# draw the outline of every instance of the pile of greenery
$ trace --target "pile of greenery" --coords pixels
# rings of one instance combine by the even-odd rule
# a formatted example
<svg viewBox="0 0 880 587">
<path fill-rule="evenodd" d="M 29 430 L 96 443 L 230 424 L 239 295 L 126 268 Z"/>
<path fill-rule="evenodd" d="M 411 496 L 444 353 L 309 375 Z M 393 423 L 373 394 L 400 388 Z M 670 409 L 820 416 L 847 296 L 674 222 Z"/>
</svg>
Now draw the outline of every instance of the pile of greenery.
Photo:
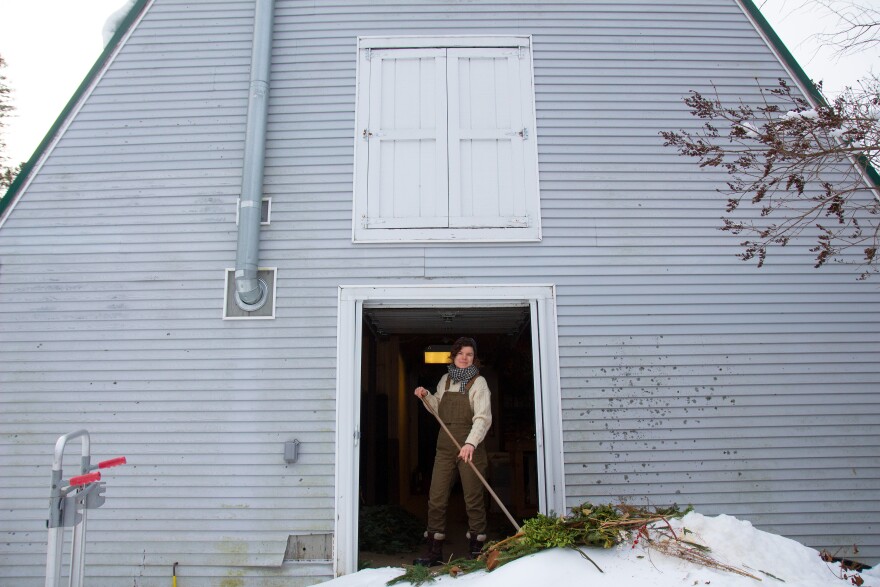
<svg viewBox="0 0 880 587">
<path fill-rule="evenodd" d="M 628 505 L 596 505 L 585 503 L 574 508 L 568 516 L 560 517 L 539 515 L 525 521 L 521 529 L 515 535 L 498 542 L 488 544 L 481 555 L 475 560 L 458 559 L 450 561 L 434 570 L 416 565 L 405 567 L 406 573 L 389 581 L 388 586 L 406 581 L 418 586 L 439 576 L 448 574 L 453 576 L 483 569 L 490 571 L 513 560 L 547 549 L 556 548 L 572 548 L 595 564 L 580 547 L 610 548 L 625 541 L 631 541 L 636 545 L 641 539 L 652 540 L 652 534 L 658 534 L 678 540 L 668 523 L 668 519 L 681 517 L 692 509 L 681 511 L 676 507 L 647 509 Z"/>
<path fill-rule="evenodd" d="M 359 515 L 359 550 L 384 554 L 394 554 L 412 551 L 423 541 L 423 524 L 414 516 L 399 506 L 388 505 L 362 506 Z"/>
</svg>

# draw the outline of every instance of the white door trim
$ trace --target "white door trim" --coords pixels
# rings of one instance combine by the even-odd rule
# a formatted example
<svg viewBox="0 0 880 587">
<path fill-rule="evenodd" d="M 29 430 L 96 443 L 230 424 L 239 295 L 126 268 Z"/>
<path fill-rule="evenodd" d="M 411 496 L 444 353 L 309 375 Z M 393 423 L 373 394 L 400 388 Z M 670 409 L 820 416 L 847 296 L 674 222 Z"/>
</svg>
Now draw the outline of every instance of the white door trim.
<svg viewBox="0 0 880 587">
<path fill-rule="evenodd" d="M 337 354 L 338 360 L 337 372 L 335 545 L 334 572 L 339 576 L 357 571 L 357 558 L 360 420 L 360 389 L 362 314 L 364 305 L 395 307 L 405 306 L 460 305 L 487 307 L 515 303 L 529 306 L 531 310 L 536 399 L 538 456 L 540 512 L 565 513 L 561 403 L 555 285 L 432 285 L 381 286 L 341 285 L 338 294 Z"/>
</svg>

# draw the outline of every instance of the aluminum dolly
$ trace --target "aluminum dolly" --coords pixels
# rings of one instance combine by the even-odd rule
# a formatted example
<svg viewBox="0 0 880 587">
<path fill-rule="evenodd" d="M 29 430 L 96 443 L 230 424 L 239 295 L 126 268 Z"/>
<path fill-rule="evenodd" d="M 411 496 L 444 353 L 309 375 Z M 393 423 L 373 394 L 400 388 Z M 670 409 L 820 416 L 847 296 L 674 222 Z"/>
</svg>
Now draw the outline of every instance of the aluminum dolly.
<svg viewBox="0 0 880 587">
<path fill-rule="evenodd" d="M 82 587 L 84 574 L 85 544 L 87 510 L 97 508 L 105 503 L 104 492 L 107 486 L 101 481 L 101 473 L 96 469 L 105 469 L 127 463 L 125 457 L 119 457 L 91 465 L 90 442 L 89 433 L 85 430 L 80 430 L 60 436 L 55 445 L 49 505 L 47 561 L 46 568 L 46 587 L 61 587 L 62 554 L 64 543 L 64 528 L 72 528 L 72 540 L 70 554 L 69 587 Z M 82 450 L 81 455 L 81 473 L 64 482 L 62 472 L 62 460 L 67 443 L 76 438 L 81 438 Z"/>
</svg>

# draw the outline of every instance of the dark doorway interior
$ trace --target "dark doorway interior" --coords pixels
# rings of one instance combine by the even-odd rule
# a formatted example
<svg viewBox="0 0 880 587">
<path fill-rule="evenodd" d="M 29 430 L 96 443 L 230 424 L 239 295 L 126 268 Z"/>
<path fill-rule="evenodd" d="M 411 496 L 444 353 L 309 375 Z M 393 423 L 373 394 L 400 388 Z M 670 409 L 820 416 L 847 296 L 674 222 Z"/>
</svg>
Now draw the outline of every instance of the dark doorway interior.
<svg viewBox="0 0 880 587">
<path fill-rule="evenodd" d="M 427 498 L 439 425 L 411 393 L 419 385 L 434 390 L 447 365 L 425 363 L 424 352 L 428 346 L 451 344 L 458 336 L 471 336 L 477 341 L 481 372 L 492 391 L 493 425 L 485 441 L 490 461 L 488 481 L 518 522 L 539 511 L 535 431 L 534 381 L 529 307 L 519 306 L 496 308 L 364 308 L 361 386 L 360 497 L 361 511 L 359 564 L 363 566 L 409 565 L 421 546 L 393 554 L 379 554 L 365 541 L 384 520 L 364 519 L 364 511 L 375 512 L 379 505 L 413 518 L 420 531 L 425 527 Z M 467 523 L 460 487 L 457 483 L 449 505 L 446 555 L 463 556 Z M 510 535 L 515 532 L 501 510 L 487 494 L 491 541 Z M 388 519 L 396 526 L 401 526 L 396 519 Z"/>
</svg>

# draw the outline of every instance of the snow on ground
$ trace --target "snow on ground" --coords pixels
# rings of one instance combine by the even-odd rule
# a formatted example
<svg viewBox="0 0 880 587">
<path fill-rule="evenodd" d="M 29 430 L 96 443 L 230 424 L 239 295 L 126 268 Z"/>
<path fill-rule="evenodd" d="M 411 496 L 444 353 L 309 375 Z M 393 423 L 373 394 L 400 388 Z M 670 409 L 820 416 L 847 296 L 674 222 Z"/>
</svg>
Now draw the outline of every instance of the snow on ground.
<svg viewBox="0 0 880 587">
<path fill-rule="evenodd" d="M 752 578 L 709 568 L 637 546 L 626 544 L 607 550 L 591 548 L 584 550 L 603 572 L 573 550 L 563 549 L 548 550 L 507 564 L 491 572 L 479 572 L 457 577 L 443 576 L 426 585 L 441 587 L 495 587 L 588 585 L 592 587 L 672 587 L 695 586 L 728 587 L 753 587 L 760 585 L 786 587 L 845 587 L 854 585 L 850 578 L 843 579 L 839 564 L 823 562 L 817 551 L 792 540 L 755 529 L 750 523 L 725 515 L 709 517 L 696 513 L 690 513 L 680 520 L 673 520 L 672 525 L 681 538 L 680 528 L 685 527 L 691 532 L 685 539 L 709 545 L 713 559 L 724 564 L 736 567 L 761 578 L 760 583 Z M 384 587 L 387 581 L 402 574 L 403 568 L 368 569 L 324 583 L 321 587 Z M 862 572 L 863 587 L 880 587 L 880 568 Z"/>
</svg>

